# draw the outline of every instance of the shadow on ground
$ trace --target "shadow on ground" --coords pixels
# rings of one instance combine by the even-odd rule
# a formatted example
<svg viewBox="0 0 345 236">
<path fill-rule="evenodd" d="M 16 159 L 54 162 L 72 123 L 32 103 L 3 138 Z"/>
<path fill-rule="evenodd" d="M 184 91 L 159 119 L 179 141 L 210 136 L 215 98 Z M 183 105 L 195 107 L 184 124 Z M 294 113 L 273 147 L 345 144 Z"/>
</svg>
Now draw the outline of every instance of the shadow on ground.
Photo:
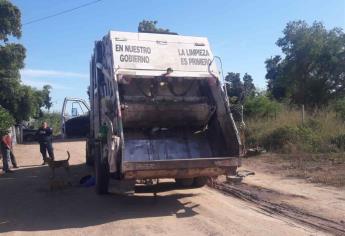
<svg viewBox="0 0 345 236">
<path fill-rule="evenodd" d="M 86 188 L 78 186 L 78 182 L 81 177 L 91 172 L 83 165 L 77 165 L 71 167 L 73 186 L 62 190 L 50 191 L 48 181 L 49 181 L 50 169 L 46 166 L 28 167 L 16 170 L 15 173 L 0 176 L 0 187 L 1 191 L 0 198 L 0 233 L 15 231 L 38 231 L 71 228 L 79 228 L 97 225 L 120 220 L 148 217 L 157 217 L 174 215 L 177 217 L 190 217 L 197 214 L 189 202 L 181 201 L 184 198 L 193 196 L 193 194 L 182 191 L 178 191 L 158 194 L 158 197 L 154 197 L 152 193 L 152 188 L 145 188 L 141 187 L 136 190 L 141 193 L 133 196 L 123 196 L 111 194 L 102 196 L 97 195 L 92 187 Z M 159 192 L 166 192 L 175 188 L 173 183 L 163 183 L 155 190 Z"/>
</svg>

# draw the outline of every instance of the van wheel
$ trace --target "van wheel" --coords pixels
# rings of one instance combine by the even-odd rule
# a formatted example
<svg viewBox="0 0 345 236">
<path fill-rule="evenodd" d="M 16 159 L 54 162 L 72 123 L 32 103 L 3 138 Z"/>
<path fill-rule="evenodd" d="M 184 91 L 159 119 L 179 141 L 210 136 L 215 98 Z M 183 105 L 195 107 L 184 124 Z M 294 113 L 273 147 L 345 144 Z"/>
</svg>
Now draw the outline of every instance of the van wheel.
<svg viewBox="0 0 345 236">
<path fill-rule="evenodd" d="M 109 181 L 109 170 L 107 160 L 106 158 L 102 158 L 102 155 L 104 155 L 101 150 L 101 144 L 98 142 L 95 146 L 95 172 L 96 188 L 96 192 L 99 194 L 106 194 L 108 193 Z"/>
<path fill-rule="evenodd" d="M 182 187 L 191 187 L 193 184 L 193 178 L 176 178 L 175 181 L 177 186 Z"/>
<path fill-rule="evenodd" d="M 195 177 L 193 180 L 193 186 L 199 188 L 205 186 L 207 183 L 208 178 L 204 176 L 200 176 L 202 177 Z"/>
</svg>

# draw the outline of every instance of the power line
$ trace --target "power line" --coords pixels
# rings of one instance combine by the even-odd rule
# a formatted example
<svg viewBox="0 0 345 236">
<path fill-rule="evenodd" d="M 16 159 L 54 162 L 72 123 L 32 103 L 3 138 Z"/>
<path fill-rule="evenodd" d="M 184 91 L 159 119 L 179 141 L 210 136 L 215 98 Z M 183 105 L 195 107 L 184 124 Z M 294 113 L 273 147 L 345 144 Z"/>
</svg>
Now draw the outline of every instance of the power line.
<svg viewBox="0 0 345 236">
<path fill-rule="evenodd" d="M 47 19 L 62 15 L 79 9 L 82 8 L 92 5 L 98 2 L 103 1 L 101 0 L 96 0 L 78 6 L 73 8 L 67 9 L 57 13 L 43 17 L 26 22 L 21 25 L 27 25 L 42 21 Z"/>
</svg>

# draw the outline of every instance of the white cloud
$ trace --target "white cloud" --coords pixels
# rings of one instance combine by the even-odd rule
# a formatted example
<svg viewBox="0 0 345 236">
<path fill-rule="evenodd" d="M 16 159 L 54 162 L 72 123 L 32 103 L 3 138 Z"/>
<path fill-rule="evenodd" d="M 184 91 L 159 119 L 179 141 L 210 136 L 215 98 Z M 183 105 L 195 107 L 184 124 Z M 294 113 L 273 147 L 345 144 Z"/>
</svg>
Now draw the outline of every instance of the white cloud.
<svg viewBox="0 0 345 236">
<path fill-rule="evenodd" d="M 48 81 L 39 80 L 39 81 L 34 80 L 30 79 L 22 79 L 23 84 L 32 86 L 33 87 L 41 89 L 44 85 L 51 85 L 53 89 L 60 90 L 70 90 L 71 88 L 60 84 L 54 83 L 52 83 Z"/>
<path fill-rule="evenodd" d="M 49 70 L 29 69 L 24 69 L 20 71 L 22 79 L 29 78 L 73 78 L 82 79 L 86 79 L 90 76 L 87 74 L 79 73 L 63 71 Z"/>
</svg>

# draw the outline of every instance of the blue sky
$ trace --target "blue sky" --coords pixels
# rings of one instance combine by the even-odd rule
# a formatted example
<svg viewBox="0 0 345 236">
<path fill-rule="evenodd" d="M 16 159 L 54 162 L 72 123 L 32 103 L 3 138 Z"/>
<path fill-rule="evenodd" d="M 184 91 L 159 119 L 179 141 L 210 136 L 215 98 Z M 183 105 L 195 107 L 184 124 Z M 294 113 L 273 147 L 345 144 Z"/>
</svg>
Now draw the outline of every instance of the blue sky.
<svg viewBox="0 0 345 236">
<path fill-rule="evenodd" d="M 265 89 L 265 59 L 280 53 L 280 49 L 275 44 L 276 40 L 282 36 L 282 32 L 287 22 L 300 19 L 311 23 L 316 20 L 323 22 L 328 29 L 335 27 L 345 28 L 345 0 L 339 0 L 260 0 L 245 0 L 241 1 L 225 0 L 176 0 L 172 1 L 154 0 L 137 1 L 133 0 L 120 1 L 110 0 L 103 0 L 95 4 L 67 14 L 36 23 L 23 26 L 23 35 L 20 41 L 27 49 L 26 65 L 22 73 L 22 82 L 37 87 L 41 87 L 45 84 L 51 84 L 53 88 L 52 96 L 54 104 L 53 109 L 59 111 L 64 97 L 69 96 L 87 98 L 86 91 L 88 84 L 89 61 L 94 41 L 99 39 L 110 30 L 127 31 L 135 32 L 140 21 L 144 19 L 157 20 L 160 27 L 167 28 L 182 35 L 205 36 L 209 38 L 214 54 L 220 56 L 223 62 L 224 73 L 230 72 L 248 73 L 252 75 L 256 86 Z M 91 0 L 12 0 L 22 11 L 22 23 L 87 3 Z"/>
</svg>

